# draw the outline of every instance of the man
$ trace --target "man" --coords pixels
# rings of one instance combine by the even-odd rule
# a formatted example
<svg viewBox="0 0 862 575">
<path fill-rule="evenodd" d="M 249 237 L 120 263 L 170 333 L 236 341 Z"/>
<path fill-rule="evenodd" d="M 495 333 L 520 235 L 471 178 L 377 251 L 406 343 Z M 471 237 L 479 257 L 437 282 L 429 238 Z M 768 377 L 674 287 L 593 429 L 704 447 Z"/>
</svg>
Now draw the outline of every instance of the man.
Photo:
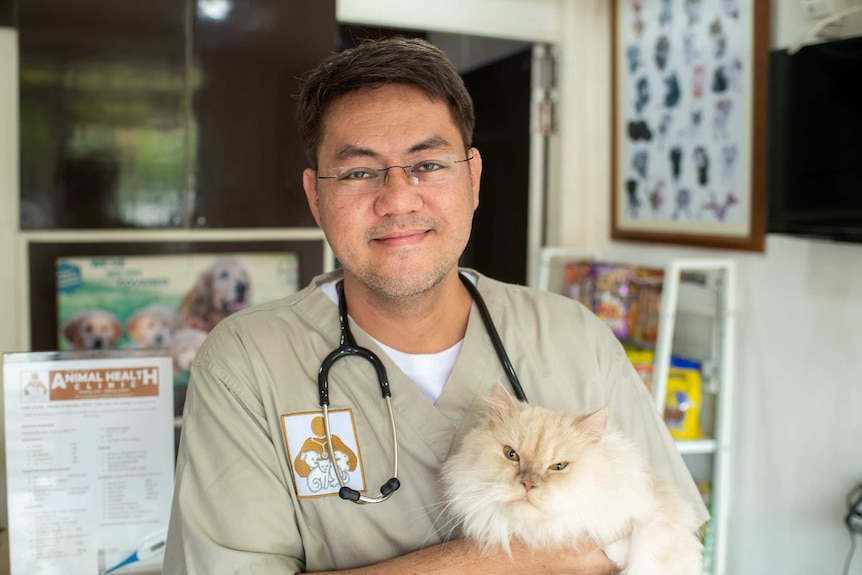
<svg viewBox="0 0 862 575">
<path fill-rule="evenodd" d="M 474 123 L 472 103 L 457 73 L 439 50 L 420 40 L 390 39 L 367 44 L 331 57 L 309 76 L 302 91 L 298 115 L 310 166 L 302 175 L 309 206 L 343 269 L 319 277 L 297 295 L 234 314 L 216 326 L 193 364 L 177 467 L 176 488 L 164 573 L 281 573 L 346 571 L 353 573 L 616 573 L 613 564 L 589 541 L 578 549 L 527 550 L 513 542 L 513 557 L 500 552 L 481 553 L 471 541 L 451 537 L 437 481 L 440 466 L 465 430 L 480 420 L 492 384 L 508 380 L 469 290 L 460 277 L 457 262 L 469 238 L 473 213 L 478 206 L 482 156 L 470 145 Z M 616 424 L 638 440 L 660 475 L 678 484 L 706 520 L 706 512 L 650 398 L 609 329 L 576 302 L 560 296 L 503 284 L 469 270 L 466 275 L 485 301 L 529 401 L 576 412 L 607 406 Z M 327 449 L 326 426 L 320 410 L 317 376 L 322 361 L 340 342 L 338 303 L 343 296 L 349 315 L 348 326 L 358 344 L 380 358 L 388 374 L 398 435 L 398 488 L 385 503 L 357 504 L 338 497 L 343 482 L 364 498 L 393 476 L 389 413 L 370 363 L 352 357 L 335 363 L 328 376 L 332 447 Z"/>
</svg>

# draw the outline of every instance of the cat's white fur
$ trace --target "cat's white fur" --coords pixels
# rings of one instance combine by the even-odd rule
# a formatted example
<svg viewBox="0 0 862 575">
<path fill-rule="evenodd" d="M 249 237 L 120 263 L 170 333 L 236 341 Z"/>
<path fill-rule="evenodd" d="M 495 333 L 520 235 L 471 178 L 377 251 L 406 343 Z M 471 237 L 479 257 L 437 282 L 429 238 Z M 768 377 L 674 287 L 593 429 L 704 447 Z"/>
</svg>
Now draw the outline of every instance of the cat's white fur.
<svg viewBox="0 0 862 575">
<path fill-rule="evenodd" d="M 461 525 L 465 534 L 487 549 L 498 547 L 509 550 L 510 537 L 518 537 L 531 547 L 575 546 L 589 539 L 598 543 L 626 575 L 699 575 L 702 571 L 702 545 L 696 533 L 698 526 L 694 509 L 669 486 L 658 481 L 651 472 L 647 461 L 630 440 L 608 425 L 608 411 L 603 409 L 588 415 L 577 416 L 518 402 L 501 386 L 496 384 L 489 400 L 489 416 L 486 423 L 466 433 L 457 451 L 444 463 L 442 479 L 451 519 Z"/>
</svg>

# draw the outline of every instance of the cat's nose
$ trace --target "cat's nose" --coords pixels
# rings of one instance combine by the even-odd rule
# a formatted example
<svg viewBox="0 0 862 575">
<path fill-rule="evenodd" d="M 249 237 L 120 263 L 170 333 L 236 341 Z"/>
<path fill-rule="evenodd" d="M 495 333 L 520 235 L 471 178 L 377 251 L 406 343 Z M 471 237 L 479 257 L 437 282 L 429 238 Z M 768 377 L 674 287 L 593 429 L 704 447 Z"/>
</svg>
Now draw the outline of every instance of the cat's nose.
<svg viewBox="0 0 862 575">
<path fill-rule="evenodd" d="M 524 487 L 526 492 L 528 492 L 537 486 L 538 485 L 534 482 L 528 479 L 524 479 L 520 481 Z"/>
</svg>

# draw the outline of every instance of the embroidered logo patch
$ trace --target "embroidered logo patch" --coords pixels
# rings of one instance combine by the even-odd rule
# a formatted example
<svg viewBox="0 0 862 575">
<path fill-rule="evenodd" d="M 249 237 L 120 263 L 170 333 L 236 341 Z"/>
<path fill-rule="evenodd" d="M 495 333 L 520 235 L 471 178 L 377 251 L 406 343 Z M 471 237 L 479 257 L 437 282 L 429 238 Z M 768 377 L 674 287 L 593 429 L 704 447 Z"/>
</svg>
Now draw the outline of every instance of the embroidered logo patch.
<svg viewBox="0 0 862 575">
<path fill-rule="evenodd" d="M 341 409 L 329 411 L 330 428 L 332 436 L 333 454 L 329 453 L 326 444 L 324 418 L 320 412 L 299 413 L 282 415 L 282 424 L 289 458 L 293 472 L 293 477 L 297 495 L 302 498 L 326 496 L 337 494 L 340 488 L 338 473 L 346 485 L 360 492 L 366 492 L 364 473 L 351 409 Z"/>
</svg>

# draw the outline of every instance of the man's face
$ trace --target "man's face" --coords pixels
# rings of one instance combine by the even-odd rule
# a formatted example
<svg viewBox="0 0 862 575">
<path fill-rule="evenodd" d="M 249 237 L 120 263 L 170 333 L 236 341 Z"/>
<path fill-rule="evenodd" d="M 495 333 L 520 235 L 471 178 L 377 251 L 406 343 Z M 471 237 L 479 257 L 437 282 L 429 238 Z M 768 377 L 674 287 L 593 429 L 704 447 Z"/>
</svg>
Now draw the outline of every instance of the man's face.
<svg viewBox="0 0 862 575">
<path fill-rule="evenodd" d="M 303 182 L 310 208 L 344 270 L 346 284 L 356 283 L 377 294 L 389 297 L 402 297 L 425 292 L 453 272 L 470 236 L 473 213 L 478 204 L 481 157 L 472 149 L 473 160 L 452 165 L 452 179 L 444 184 L 413 185 L 399 167 L 391 169 L 385 182 L 376 192 L 351 195 L 338 194 L 336 179 L 316 179 L 335 167 L 352 166 L 379 167 L 415 165 L 419 161 L 447 157 L 467 158 L 463 141 L 445 103 L 431 100 L 425 93 L 411 86 L 392 85 L 348 94 L 335 101 L 326 112 L 318 154 L 319 172 L 308 169 L 303 173 Z"/>
</svg>

